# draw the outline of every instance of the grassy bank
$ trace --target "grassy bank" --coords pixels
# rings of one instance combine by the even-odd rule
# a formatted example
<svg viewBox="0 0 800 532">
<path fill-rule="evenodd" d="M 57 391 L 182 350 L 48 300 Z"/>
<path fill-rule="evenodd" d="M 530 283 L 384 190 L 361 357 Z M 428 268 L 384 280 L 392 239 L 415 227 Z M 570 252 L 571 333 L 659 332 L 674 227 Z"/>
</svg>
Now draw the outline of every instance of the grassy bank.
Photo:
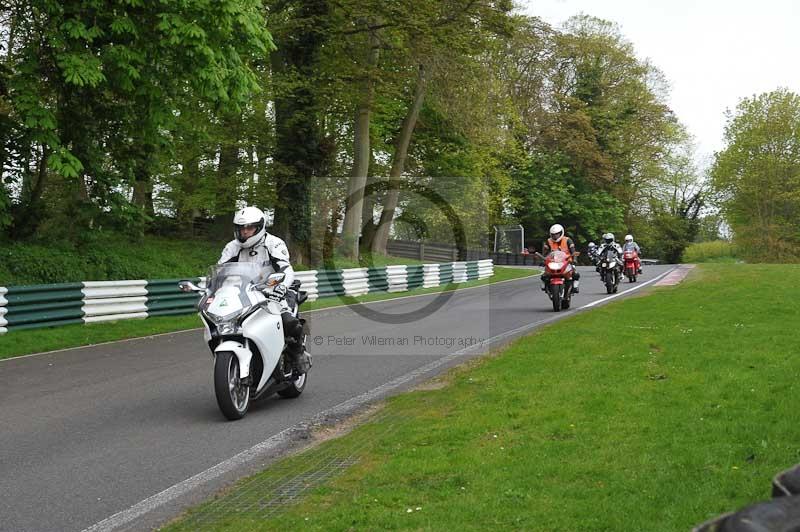
<svg viewBox="0 0 800 532">
<path fill-rule="evenodd" d="M 215 501 L 199 507 L 167 530 L 189 530 L 200 521 L 213 530 L 380 530 L 384 529 L 445 530 L 686 530 L 712 516 L 769 496 L 770 477 L 800 460 L 795 400 L 800 380 L 795 339 L 785 328 L 800 317 L 800 266 L 705 265 L 694 271 L 681 286 L 659 289 L 651 296 L 628 299 L 561 321 L 515 343 L 503 353 L 451 374 L 448 387 L 408 393 L 391 399 L 376 420 L 254 476 Z M 304 498 L 278 515 L 259 515 L 259 509 L 286 489 L 275 477 L 277 471 L 286 478 L 303 478 L 309 464 L 324 463 L 331 455 L 356 462 L 331 481 L 310 489 Z M 787 281 L 768 298 L 758 297 L 764 279 L 778 275 Z"/>
<path fill-rule="evenodd" d="M 201 324 L 196 314 L 184 316 L 173 316 L 157 317 L 140 320 L 128 320 L 98 324 L 72 325 L 48 329 L 35 329 L 9 333 L 0 337 L 0 359 L 34 353 L 139 337 L 169 332 L 199 328 Z M 496 268 L 494 277 L 450 286 L 415 289 L 407 292 L 395 293 L 376 293 L 354 298 L 360 302 L 369 302 L 466 288 L 526 277 L 536 273 L 532 270 L 505 268 Z M 335 297 L 322 299 L 302 305 L 303 311 L 321 309 L 346 304 L 347 300 Z"/>
<path fill-rule="evenodd" d="M 684 251 L 681 262 L 686 263 L 734 263 L 739 262 L 737 248 L 733 243 L 728 241 L 718 240 L 718 241 L 695 243 L 689 245 Z"/>
<path fill-rule="evenodd" d="M 149 236 L 135 242 L 113 235 L 98 235 L 77 247 L 67 243 L 14 243 L 0 247 L 0 286 L 131 279 L 166 279 L 204 275 L 210 265 L 216 263 L 227 241 L 212 241 L 200 239 L 177 239 Z M 379 267 L 398 264 L 421 264 L 419 260 L 389 256 L 378 255 L 374 257 L 363 257 L 372 265 Z M 337 255 L 332 261 L 337 269 L 362 267 L 358 260 L 347 259 Z M 319 269 L 322 265 L 294 264 L 297 270 Z"/>
</svg>

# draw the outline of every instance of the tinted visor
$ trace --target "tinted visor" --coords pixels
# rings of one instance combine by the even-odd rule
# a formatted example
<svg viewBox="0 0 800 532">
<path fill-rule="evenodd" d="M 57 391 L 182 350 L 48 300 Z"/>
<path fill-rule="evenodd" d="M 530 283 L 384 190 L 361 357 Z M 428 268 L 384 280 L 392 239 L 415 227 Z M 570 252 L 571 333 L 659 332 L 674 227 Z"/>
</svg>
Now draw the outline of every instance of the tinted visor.
<svg viewBox="0 0 800 532">
<path fill-rule="evenodd" d="M 237 239 L 241 242 L 245 241 L 249 238 L 253 236 L 263 229 L 264 225 L 264 220 L 258 221 L 260 222 L 249 224 L 234 224 L 235 230 L 235 235 Z"/>
</svg>

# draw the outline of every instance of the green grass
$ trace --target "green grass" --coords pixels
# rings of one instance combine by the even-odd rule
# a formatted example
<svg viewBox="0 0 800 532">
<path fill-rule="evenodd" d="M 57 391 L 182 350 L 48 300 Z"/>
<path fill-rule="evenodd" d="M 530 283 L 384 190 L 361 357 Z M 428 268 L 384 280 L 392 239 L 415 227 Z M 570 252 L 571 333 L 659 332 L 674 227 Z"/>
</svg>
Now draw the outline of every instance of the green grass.
<svg viewBox="0 0 800 532">
<path fill-rule="evenodd" d="M 149 236 L 135 243 L 112 235 L 97 235 L 76 249 L 69 245 L 53 243 L 14 243 L 0 249 L 0 286 L 5 286 L 105 280 L 176 278 L 202 275 L 219 257 L 224 243 L 189 239 L 178 240 Z"/>
<path fill-rule="evenodd" d="M 0 337 L 0 359 L 35 353 L 157 334 L 197 328 L 202 326 L 196 314 L 185 316 L 175 316 L 155 317 L 142 320 L 127 320 L 97 324 L 73 325 L 44 329 L 34 329 L 8 333 Z M 438 292 L 472 287 L 530 276 L 535 273 L 530 270 L 505 268 L 497 268 L 493 277 L 477 281 L 439 287 L 415 289 L 407 292 L 393 293 L 374 293 L 355 298 L 359 302 L 370 302 Z M 322 299 L 302 305 L 303 311 L 327 308 L 344 304 L 352 300 L 348 298 L 331 297 Z"/>
<path fill-rule="evenodd" d="M 800 460 L 796 400 L 800 384 L 796 337 L 786 327 L 800 318 L 800 266 L 704 265 L 679 286 L 658 289 L 650 296 L 626 299 L 561 321 L 515 343 L 500 355 L 452 372 L 446 388 L 408 393 L 390 399 L 376 421 L 361 426 L 348 435 L 293 457 L 242 483 L 216 501 L 222 518 L 205 527 L 214 530 L 395 530 L 619 530 L 664 531 L 687 530 L 713 516 L 768 497 L 771 477 Z M 234 512 L 270 496 L 265 490 L 245 489 L 268 481 L 275 471 L 300 470 L 326 454 L 355 455 L 359 461 L 331 482 L 316 488 L 281 515 L 260 521 L 256 511 Z M 782 278 L 781 288 L 761 298 L 764 278 Z M 207 503 L 167 530 L 178 530 L 211 507 Z"/>
<path fill-rule="evenodd" d="M 684 251 L 681 262 L 686 263 L 734 263 L 739 262 L 736 246 L 732 242 L 721 240 L 697 243 L 690 244 Z"/>
</svg>

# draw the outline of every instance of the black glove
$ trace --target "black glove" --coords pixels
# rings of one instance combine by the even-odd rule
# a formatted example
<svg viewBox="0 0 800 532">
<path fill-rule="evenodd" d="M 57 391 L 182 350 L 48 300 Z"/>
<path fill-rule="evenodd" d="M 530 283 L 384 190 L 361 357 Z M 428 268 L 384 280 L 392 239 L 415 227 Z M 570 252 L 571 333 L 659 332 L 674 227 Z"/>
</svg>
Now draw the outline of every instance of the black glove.
<svg viewBox="0 0 800 532">
<path fill-rule="evenodd" d="M 267 293 L 267 298 L 274 301 L 280 301 L 284 299 L 286 295 L 287 291 L 286 286 L 282 284 L 278 284 L 272 288 L 272 290 Z"/>
</svg>

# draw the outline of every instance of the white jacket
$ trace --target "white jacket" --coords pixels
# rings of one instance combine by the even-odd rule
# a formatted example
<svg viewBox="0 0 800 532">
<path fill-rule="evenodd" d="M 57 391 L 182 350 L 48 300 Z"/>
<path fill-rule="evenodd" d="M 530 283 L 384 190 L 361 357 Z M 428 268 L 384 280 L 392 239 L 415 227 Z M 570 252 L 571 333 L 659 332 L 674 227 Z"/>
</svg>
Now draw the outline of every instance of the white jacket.
<svg viewBox="0 0 800 532">
<path fill-rule="evenodd" d="M 269 268 L 271 273 L 283 272 L 287 275 L 283 283 L 287 288 L 291 285 L 295 277 L 294 271 L 291 265 L 288 249 L 284 241 L 276 236 L 266 233 L 262 240 L 250 248 L 242 248 L 239 240 L 234 240 L 228 243 L 223 250 L 218 264 L 230 262 L 257 262 Z"/>
</svg>

